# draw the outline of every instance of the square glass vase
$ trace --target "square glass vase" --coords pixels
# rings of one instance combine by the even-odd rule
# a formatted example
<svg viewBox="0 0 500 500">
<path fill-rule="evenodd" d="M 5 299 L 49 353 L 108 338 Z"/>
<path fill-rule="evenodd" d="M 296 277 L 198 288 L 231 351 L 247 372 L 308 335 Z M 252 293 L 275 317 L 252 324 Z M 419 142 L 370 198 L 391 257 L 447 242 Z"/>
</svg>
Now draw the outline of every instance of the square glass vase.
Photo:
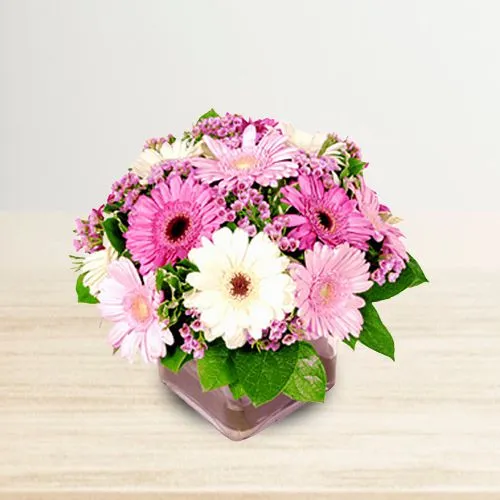
<svg viewBox="0 0 500 500">
<path fill-rule="evenodd" d="M 238 441 L 245 439 L 259 432 L 273 423 L 281 420 L 307 403 L 295 401 L 282 394 L 265 404 L 256 408 L 246 396 L 236 400 L 233 396 L 228 386 L 205 392 L 201 389 L 195 360 L 188 362 L 177 374 L 159 364 L 160 379 L 168 388 L 206 419 L 222 433 L 231 440 Z M 336 361 L 336 352 L 335 345 L 330 344 L 325 338 L 311 342 L 324 365 L 327 376 L 327 392 L 335 385 Z"/>
</svg>

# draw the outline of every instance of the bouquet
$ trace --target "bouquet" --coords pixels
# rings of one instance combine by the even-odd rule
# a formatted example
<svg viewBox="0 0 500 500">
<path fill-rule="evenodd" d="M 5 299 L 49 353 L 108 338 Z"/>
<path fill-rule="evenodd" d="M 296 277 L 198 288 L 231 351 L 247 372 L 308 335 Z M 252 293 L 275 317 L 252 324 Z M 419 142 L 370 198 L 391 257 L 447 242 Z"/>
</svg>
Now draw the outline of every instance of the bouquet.
<svg viewBox="0 0 500 500">
<path fill-rule="evenodd" d="M 296 401 L 323 401 L 326 390 L 326 371 L 314 347 L 315 340 L 343 341 L 353 349 L 358 343 L 394 359 L 394 340 L 380 318 L 373 304 L 427 281 L 418 263 L 407 253 L 397 219 L 363 179 L 368 163 L 363 160 L 358 145 L 333 133 L 311 135 L 269 118 L 253 120 L 234 113 L 221 116 L 211 109 L 180 137 L 168 136 L 148 140 L 136 161 L 120 180 L 114 183 L 106 202 L 76 222 L 75 248 L 80 253 L 73 258 L 79 273 L 76 288 L 79 302 L 97 304 L 103 318 L 112 323 L 107 339 L 115 354 L 132 361 L 138 352 L 145 362 L 157 362 L 177 373 L 188 362 L 196 363 L 201 387 L 206 391 L 228 386 L 236 399 L 246 396 L 257 407 L 283 394 Z"/>
</svg>

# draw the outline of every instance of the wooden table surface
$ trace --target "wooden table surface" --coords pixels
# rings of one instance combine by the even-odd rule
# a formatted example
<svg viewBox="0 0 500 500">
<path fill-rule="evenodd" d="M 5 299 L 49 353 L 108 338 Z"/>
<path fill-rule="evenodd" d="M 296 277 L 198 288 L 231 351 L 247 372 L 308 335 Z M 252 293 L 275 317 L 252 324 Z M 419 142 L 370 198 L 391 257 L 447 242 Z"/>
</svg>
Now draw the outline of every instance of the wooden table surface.
<svg viewBox="0 0 500 500">
<path fill-rule="evenodd" d="M 274 498 L 401 499 L 500 498 L 500 267 L 491 270 L 463 267 L 426 269 L 432 282 L 380 305 L 381 315 L 396 338 L 396 364 L 360 347 L 354 354 L 344 345 L 339 350 L 338 383 L 324 405 L 310 406 L 244 442 L 230 442 L 160 384 L 155 367 L 113 358 L 105 341 L 107 326 L 101 326 L 96 307 L 75 304 L 74 281 L 67 258 L 70 218 L 64 215 L 13 215 L 0 213 L 0 404 L 0 499 L 222 498 L 227 499 Z"/>
</svg>

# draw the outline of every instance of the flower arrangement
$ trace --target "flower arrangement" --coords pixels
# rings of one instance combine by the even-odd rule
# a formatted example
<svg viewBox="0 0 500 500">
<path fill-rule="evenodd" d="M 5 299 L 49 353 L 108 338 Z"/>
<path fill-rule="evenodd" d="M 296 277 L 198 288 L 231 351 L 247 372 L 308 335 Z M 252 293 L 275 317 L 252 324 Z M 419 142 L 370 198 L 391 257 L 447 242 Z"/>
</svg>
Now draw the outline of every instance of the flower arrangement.
<svg viewBox="0 0 500 500">
<path fill-rule="evenodd" d="M 147 141 L 140 156 L 122 178 L 114 183 L 106 202 L 76 222 L 75 249 L 84 253 L 73 257 L 79 274 L 76 286 L 79 302 L 98 304 L 102 316 L 112 324 L 107 338 L 114 352 L 131 361 L 139 353 L 145 362 L 159 362 L 173 372 L 179 372 L 188 361 L 196 360 L 201 387 L 206 391 L 228 386 L 236 399 L 247 396 L 256 407 L 272 400 L 282 393 L 295 401 L 323 401 L 326 390 L 326 372 L 314 348 L 314 340 L 345 341 L 353 350 L 358 342 L 394 360 L 394 343 L 373 304 L 427 281 L 417 262 L 407 252 L 396 219 L 362 177 L 367 166 L 356 143 L 333 134 L 307 134 L 270 118 L 254 120 L 231 114 L 220 116 L 212 109 L 181 137 L 167 136 Z"/>
</svg>

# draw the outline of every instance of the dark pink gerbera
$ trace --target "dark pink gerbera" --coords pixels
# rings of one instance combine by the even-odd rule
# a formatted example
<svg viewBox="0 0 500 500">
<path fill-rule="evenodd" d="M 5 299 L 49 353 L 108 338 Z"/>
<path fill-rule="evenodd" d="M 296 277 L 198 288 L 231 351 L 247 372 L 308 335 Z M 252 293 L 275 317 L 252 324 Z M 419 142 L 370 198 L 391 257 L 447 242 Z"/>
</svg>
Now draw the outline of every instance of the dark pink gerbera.
<svg viewBox="0 0 500 500">
<path fill-rule="evenodd" d="M 178 260 L 185 258 L 191 249 L 197 247 L 202 236 L 210 236 L 225 220 L 225 214 L 215 199 L 213 189 L 208 186 L 200 184 L 191 177 L 183 181 L 180 176 L 174 175 L 164 182 L 156 186 L 149 195 L 142 195 L 135 204 L 129 216 L 129 229 L 125 234 L 128 249 L 131 253 L 134 260 L 141 264 L 141 273 L 145 274 L 168 263 L 174 263 Z"/>
<path fill-rule="evenodd" d="M 345 242 L 351 245 L 364 250 L 367 248 L 367 242 L 373 232 L 371 223 L 356 209 L 356 201 L 349 199 L 344 189 L 338 186 L 334 186 L 330 189 L 326 190 L 321 180 L 310 176 L 302 175 L 298 178 L 300 190 L 293 186 L 282 187 L 283 201 L 291 205 L 297 210 L 298 214 L 287 214 L 287 226 L 296 228 L 290 232 L 289 237 L 299 240 L 301 249 L 311 249 L 317 239 L 333 247 Z"/>
</svg>

